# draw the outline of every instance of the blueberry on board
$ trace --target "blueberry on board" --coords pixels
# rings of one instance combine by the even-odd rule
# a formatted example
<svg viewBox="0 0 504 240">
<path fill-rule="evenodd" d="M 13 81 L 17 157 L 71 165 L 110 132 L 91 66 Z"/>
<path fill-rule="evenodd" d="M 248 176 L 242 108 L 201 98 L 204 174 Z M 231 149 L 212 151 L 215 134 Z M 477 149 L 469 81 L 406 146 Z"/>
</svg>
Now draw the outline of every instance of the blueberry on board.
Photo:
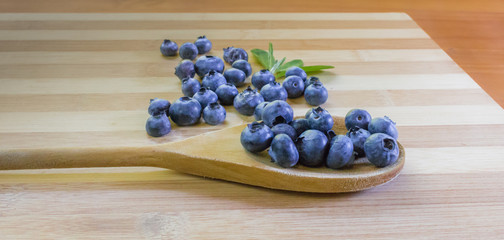
<svg viewBox="0 0 504 240">
<path fill-rule="evenodd" d="M 196 124 L 199 120 L 201 116 L 201 111 L 202 109 L 200 103 L 195 99 L 188 97 L 182 97 L 175 101 L 172 105 L 169 110 L 170 117 L 172 121 L 176 124 L 180 126 L 187 126 Z"/>
<path fill-rule="evenodd" d="M 242 131 L 240 137 L 240 141 L 242 145 L 247 151 L 252 152 L 260 152 L 266 150 L 270 145 L 274 135 L 270 128 L 262 122 L 254 122 L 247 125 Z"/>
<path fill-rule="evenodd" d="M 201 87 L 199 81 L 193 78 L 187 78 L 182 81 L 182 94 L 183 92 L 184 96 L 191 97 L 196 93 L 198 92 Z"/>
<path fill-rule="evenodd" d="M 179 63 L 179 64 L 175 69 L 175 74 L 181 81 L 186 78 L 193 78 L 195 75 L 195 70 L 193 62 L 189 60 L 184 60 Z"/>
<path fill-rule="evenodd" d="M 328 140 L 324 133 L 317 130 L 311 129 L 304 132 L 297 138 L 296 142 L 296 146 L 298 150 L 300 158 L 299 161 L 301 164 L 310 167 L 317 167 L 322 165 L 326 161 Z"/>
<path fill-rule="evenodd" d="M 227 83 L 222 85 L 221 85 L 216 89 L 215 93 L 217 94 L 220 104 L 225 105 L 232 105 L 234 99 L 238 94 L 239 93 L 237 89 L 233 84 Z"/>
<path fill-rule="evenodd" d="M 256 106 L 256 107 L 254 111 L 254 116 L 256 121 L 258 121 L 262 120 L 262 113 L 267 104 L 269 104 L 269 102 L 263 102 Z"/>
<path fill-rule="evenodd" d="M 281 123 L 285 123 L 289 124 L 293 119 L 293 110 L 291 106 L 286 102 L 281 100 L 276 100 L 266 105 L 262 113 L 262 119 L 267 126 L 272 127 L 277 124 Z"/>
<path fill-rule="evenodd" d="M 336 135 L 331 139 L 329 148 L 326 162 L 326 166 L 333 169 L 338 169 L 348 165 L 354 160 L 354 151 L 353 144 L 350 138 L 344 135 Z"/>
<path fill-rule="evenodd" d="M 298 76 L 293 75 L 288 77 L 283 81 L 282 86 L 286 89 L 288 96 L 288 98 L 296 98 L 302 96 L 304 92 L 305 86 L 305 85 L 302 79 Z"/>
<path fill-rule="evenodd" d="M 297 134 L 295 129 L 290 125 L 285 123 L 281 123 L 273 126 L 271 129 L 275 136 L 276 135 L 281 134 L 285 134 L 289 136 L 293 141 L 297 138 Z"/>
<path fill-rule="evenodd" d="M 148 134 L 149 135 L 153 137 L 159 137 L 163 136 L 167 134 L 171 131 L 171 125 L 169 120 L 166 114 L 159 114 L 161 115 L 150 116 L 147 121 L 145 127 Z"/>
<path fill-rule="evenodd" d="M 346 114 L 345 119 L 345 125 L 347 129 L 348 130 L 352 128 L 353 127 L 357 127 L 368 130 L 368 126 L 371 120 L 371 116 L 366 110 L 360 109 L 352 109 Z"/>
<path fill-rule="evenodd" d="M 370 136 L 370 132 L 364 129 L 357 127 L 353 127 L 348 131 L 346 135 L 351 139 L 354 147 L 354 151 L 357 153 L 356 158 L 365 157 L 364 146 L 366 139 Z"/>
<path fill-rule="evenodd" d="M 364 146 L 364 150 L 369 161 L 373 164 L 378 167 L 385 167 L 396 162 L 398 158 L 399 154 L 399 149 L 398 145 L 396 141 L 393 137 L 383 133 L 374 133 L 366 140 Z"/>
<path fill-rule="evenodd" d="M 265 69 L 263 69 L 253 74 L 251 81 L 252 84 L 255 88 L 260 89 L 265 85 L 269 83 L 270 82 L 275 81 L 275 77 L 269 70 Z"/>
<path fill-rule="evenodd" d="M 319 78 L 318 77 L 310 76 L 312 77 L 308 77 L 304 82 L 305 89 L 310 85 L 316 82 L 320 82 Z"/>
<path fill-rule="evenodd" d="M 156 98 L 155 99 L 151 99 L 150 104 L 148 108 L 148 113 L 153 116 L 161 115 L 162 114 L 166 115 L 166 113 L 169 109 L 171 104 L 170 103 L 168 100 Z"/>
<path fill-rule="evenodd" d="M 245 73 L 241 70 L 234 68 L 229 68 L 231 69 L 227 69 L 224 73 L 224 76 L 229 84 L 230 83 L 231 83 L 238 87 L 243 85 L 245 81 L 246 77 Z"/>
<path fill-rule="evenodd" d="M 229 47 L 223 49 L 224 53 L 223 54 L 223 58 L 227 63 L 232 64 L 236 61 L 239 60 L 243 60 L 248 61 L 248 55 L 246 51 L 244 49 L 240 48 Z"/>
<path fill-rule="evenodd" d="M 286 101 L 287 99 L 287 92 L 285 88 L 277 82 L 276 81 L 272 81 L 265 85 L 260 89 L 260 93 L 266 101 L 272 101 L 279 100 Z"/>
<path fill-rule="evenodd" d="M 305 89 L 304 96 L 307 103 L 313 106 L 316 106 L 321 105 L 327 101 L 328 97 L 328 93 L 326 89 L 323 85 L 323 84 L 319 82 L 316 82 L 310 85 Z"/>
<path fill-rule="evenodd" d="M 214 70 L 210 70 L 203 78 L 202 83 L 202 87 L 208 88 L 209 89 L 215 92 L 219 86 L 226 84 L 227 82 L 224 76 L 220 73 Z"/>
<path fill-rule="evenodd" d="M 389 117 L 385 116 L 386 117 L 381 117 L 373 118 L 369 124 L 368 129 L 371 134 L 376 133 L 382 133 L 387 134 L 395 139 L 399 138 L 398 137 L 398 132 L 396 127 L 396 123 L 392 121 Z"/>
<path fill-rule="evenodd" d="M 312 113 L 307 117 L 309 128 L 311 129 L 315 129 L 323 132 L 327 132 L 327 131 L 332 129 L 334 122 L 334 121 L 330 113 L 326 110 L 320 107 L 319 107 L 312 109 Z"/>
<path fill-rule="evenodd" d="M 213 102 L 204 108 L 203 113 L 203 118 L 206 123 L 212 125 L 217 125 L 221 123 L 225 120 L 226 116 L 226 110 L 219 103 L 215 102 Z"/>
<path fill-rule="evenodd" d="M 201 88 L 200 88 L 198 92 L 193 95 L 193 99 L 197 100 L 200 103 L 202 110 L 209 104 L 213 102 L 217 102 L 218 98 L 217 95 L 211 90 L 203 87 Z"/>
<path fill-rule="evenodd" d="M 245 73 L 246 77 L 248 77 L 252 74 L 252 70 L 251 65 L 245 60 L 241 60 L 241 59 L 236 61 L 232 64 L 232 68 L 235 68 L 241 70 Z"/>
<path fill-rule="evenodd" d="M 306 72 L 302 69 L 299 67 L 293 66 L 295 67 L 292 67 L 288 68 L 285 74 L 285 77 L 294 76 L 292 75 L 298 76 L 304 81 L 306 80 L 307 76 Z"/>
<path fill-rule="evenodd" d="M 296 131 L 296 135 L 298 136 L 302 134 L 305 131 L 309 129 L 308 119 L 294 119 L 290 124 Z"/>
<path fill-rule="evenodd" d="M 206 36 L 199 36 L 195 42 L 194 41 L 194 45 L 197 47 L 198 53 L 199 54 L 204 54 L 208 52 L 212 49 L 212 45 L 211 41 L 206 38 Z"/>
<path fill-rule="evenodd" d="M 254 113 L 256 106 L 265 101 L 261 94 L 258 93 L 257 90 L 253 90 L 249 85 L 245 90 L 237 95 L 234 99 L 233 104 L 235 108 L 240 114 L 248 116 L 252 116 Z"/>
<path fill-rule="evenodd" d="M 160 48 L 160 50 L 163 56 L 174 56 L 177 54 L 178 46 L 175 42 L 171 41 L 172 40 L 165 39 L 161 45 Z"/>
<path fill-rule="evenodd" d="M 278 134 L 272 139 L 271 146 L 268 152 L 273 162 L 274 162 L 280 166 L 285 168 L 289 168 L 295 166 L 299 160 L 299 154 L 295 144 L 289 136 L 285 134 Z"/>
<path fill-rule="evenodd" d="M 196 72 L 200 78 L 202 78 L 211 71 L 215 71 L 221 74 L 224 70 L 224 62 L 219 57 L 213 56 L 202 56 L 198 58 L 194 64 L 194 67 Z"/>
<path fill-rule="evenodd" d="M 193 43 L 187 42 L 180 46 L 179 52 L 179 56 L 183 59 L 186 59 L 193 60 L 197 57 L 198 53 L 198 51 L 197 47 Z"/>
</svg>

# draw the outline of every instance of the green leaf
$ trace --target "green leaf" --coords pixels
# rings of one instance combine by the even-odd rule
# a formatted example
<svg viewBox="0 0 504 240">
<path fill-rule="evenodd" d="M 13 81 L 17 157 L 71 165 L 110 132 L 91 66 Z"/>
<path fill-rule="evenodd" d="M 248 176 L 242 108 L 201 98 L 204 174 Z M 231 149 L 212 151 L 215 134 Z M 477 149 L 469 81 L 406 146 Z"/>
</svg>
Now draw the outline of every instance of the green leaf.
<svg viewBox="0 0 504 240">
<path fill-rule="evenodd" d="M 263 50 L 259 49 L 252 49 L 251 52 L 252 54 L 256 59 L 265 69 L 269 69 L 269 53 Z"/>
<path fill-rule="evenodd" d="M 299 67 L 302 69 L 307 73 L 320 71 L 326 69 L 330 69 L 334 68 L 334 66 L 324 65 L 314 65 L 312 66 L 307 66 Z M 284 70 L 276 72 L 276 77 L 281 77 L 285 76 L 285 74 L 286 70 Z"/>
<path fill-rule="evenodd" d="M 295 60 L 290 61 L 282 65 L 278 68 L 278 71 L 287 70 L 288 68 L 296 66 L 297 67 L 302 67 L 304 65 L 303 61 L 299 59 L 295 59 Z"/>
<path fill-rule="evenodd" d="M 270 71 L 273 75 L 279 67 L 285 62 L 286 58 L 285 57 L 279 62 L 280 61 L 276 61 L 275 65 L 270 69 Z"/>
<path fill-rule="evenodd" d="M 269 44 L 269 64 L 268 69 L 271 69 L 274 65 L 276 62 L 276 61 L 273 54 L 273 46 L 271 42 Z"/>
</svg>

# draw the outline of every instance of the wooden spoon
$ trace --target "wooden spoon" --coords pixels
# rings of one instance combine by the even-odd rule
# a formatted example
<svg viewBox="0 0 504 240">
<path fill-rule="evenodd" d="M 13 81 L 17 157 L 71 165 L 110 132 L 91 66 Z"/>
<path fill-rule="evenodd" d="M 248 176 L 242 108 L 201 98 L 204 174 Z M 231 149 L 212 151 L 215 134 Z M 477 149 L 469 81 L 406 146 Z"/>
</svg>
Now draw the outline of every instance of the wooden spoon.
<svg viewBox="0 0 504 240">
<path fill-rule="evenodd" d="M 360 159 L 347 169 L 335 170 L 324 167 L 316 168 L 310 168 L 302 166 L 287 169 L 278 166 L 270 161 L 267 151 L 257 154 L 249 153 L 241 146 L 240 135 L 246 124 L 210 132 L 182 140 L 153 146 L 102 148 L 95 147 L 79 148 L 33 149 L 25 149 L 0 151 L 0 170 L 27 169 L 102 167 L 147 166 L 166 168 L 190 174 L 275 189 L 305 192 L 314 192 L 327 193 L 359 191 L 383 184 L 395 178 L 403 167 L 405 160 L 404 148 L 399 144 L 400 153 L 399 158 L 394 164 L 383 168 L 377 168 L 365 159 Z M 338 134 L 345 134 L 344 118 L 334 117 L 334 125 L 333 130 Z"/>
</svg>

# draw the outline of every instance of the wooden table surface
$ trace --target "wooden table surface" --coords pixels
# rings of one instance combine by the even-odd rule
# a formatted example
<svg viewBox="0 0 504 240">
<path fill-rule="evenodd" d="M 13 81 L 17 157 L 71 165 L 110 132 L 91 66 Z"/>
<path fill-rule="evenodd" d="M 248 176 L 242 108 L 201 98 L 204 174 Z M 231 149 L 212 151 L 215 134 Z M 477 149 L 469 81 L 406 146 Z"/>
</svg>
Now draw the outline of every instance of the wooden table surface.
<svg viewBox="0 0 504 240">
<path fill-rule="evenodd" d="M 0 172 L 0 234 L 3 239 L 103 239 L 120 238 L 137 239 L 310 238 L 315 236 L 327 238 L 447 238 L 498 239 L 503 236 L 504 210 L 502 176 L 504 169 L 504 112 L 421 30 L 404 14 L 288 14 L 144 15 L 140 14 L 118 15 L 1 14 L 0 19 L 2 48 L 0 62 L 2 88 L 0 92 L 0 149 L 59 146 L 155 144 L 140 130 L 146 117 L 144 100 L 155 94 L 175 99 L 178 85 L 170 85 L 172 63 L 157 54 L 158 39 L 169 32 L 181 40 L 189 40 L 194 32 L 184 30 L 182 26 L 207 26 L 215 45 L 215 54 L 230 41 L 248 49 L 265 46 L 269 40 L 274 42 L 279 54 L 290 58 L 301 57 L 309 64 L 328 63 L 335 65 L 335 70 L 319 75 L 330 90 L 331 101 L 325 106 L 334 114 L 342 115 L 352 107 L 368 108 L 374 116 L 387 114 L 399 123 L 400 140 L 406 148 L 406 165 L 402 175 L 391 183 L 364 192 L 345 194 L 312 194 L 278 191 L 201 178 L 155 168 L 75 169 Z M 195 133 L 186 129 L 173 136 L 179 139 Z M 307 108 L 301 101 L 295 101 L 297 113 Z M 231 115 L 230 122 L 250 120 Z M 242 19 L 237 24 L 222 19 Z M 188 19 L 207 19 L 196 24 Z M 315 29 L 305 24 L 318 22 Z"/>
</svg>

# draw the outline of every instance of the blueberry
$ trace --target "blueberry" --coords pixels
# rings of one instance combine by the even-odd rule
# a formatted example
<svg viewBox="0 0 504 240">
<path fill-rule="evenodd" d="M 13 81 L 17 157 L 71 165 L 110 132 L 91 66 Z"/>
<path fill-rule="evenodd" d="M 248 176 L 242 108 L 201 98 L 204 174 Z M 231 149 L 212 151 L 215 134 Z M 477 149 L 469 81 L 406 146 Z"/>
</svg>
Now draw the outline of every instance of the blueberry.
<svg viewBox="0 0 504 240">
<path fill-rule="evenodd" d="M 308 124 L 310 129 L 315 129 L 324 132 L 326 132 L 332 129 L 334 122 L 332 117 L 330 113 L 326 110 L 320 107 L 313 109 L 312 112 L 307 119 L 308 120 Z"/>
<path fill-rule="evenodd" d="M 167 134 L 171 131 L 171 125 L 169 120 L 166 114 L 159 114 L 161 115 L 150 116 L 147 121 L 145 127 L 148 134 L 153 137 L 159 137 L 163 136 Z"/>
<path fill-rule="evenodd" d="M 172 105 L 169 110 L 170 117 L 172 121 L 176 124 L 180 126 L 185 126 L 192 125 L 196 124 L 199 120 L 201 116 L 201 106 L 199 102 L 195 99 L 188 97 L 182 97 L 175 101 Z"/>
<path fill-rule="evenodd" d="M 324 133 L 320 131 L 311 129 L 304 132 L 297 138 L 296 142 L 296 146 L 298 150 L 300 157 L 299 162 L 303 165 L 310 167 L 316 167 L 320 166 L 325 162 L 327 155 L 327 146 L 328 140 Z"/>
<path fill-rule="evenodd" d="M 302 134 L 305 131 L 309 129 L 308 119 L 294 119 L 290 124 L 296 131 L 296 135 L 298 136 Z"/>
<path fill-rule="evenodd" d="M 258 93 L 257 90 L 254 90 L 249 86 L 242 92 L 237 95 L 234 99 L 233 104 L 235 108 L 240 114 L 248 116 L 252 116 L 254 113 L 256 106 L 265 101 L 261 94 Z"/>
<path fill-rule="evenodd" d="M 319 82 L 315 82 L 307 87 L 304 93 L 305 100 L 306 100 L 309 105 L 316 106 L 321 105 L 327 101 L 328 97 L 328 93 L 325 87 Z"/>
<path fill-rule="evenodd" d="M 274 162 L 280 166 L 285 168 L 289 168 L 295 166 L 299 160 L 299 154 L 293 141 L 288 135 L 284 134 L 278 134 L 272 139 L 271 147 L 268 152 L 273 162 Z"/>
<path fill-rule="evenodd" d="M 165 39 L 161 45 L 160 48 L 162 55 L 167 56 L 174 56 L 177 54 L 178 46 L 176 43 L 167 39 Z"/>
<path fill-rule="evenodd" d="M 274 136 L 270 128 L 262 122 L 254 122 L 247 125 L 241 133 L 240 140 L 242 145 L 247 151 L 252 152 L 260 152 L 265 150 L 269 147 Z"/>
<path fill-rule="evenodd" d="M 183 92 L 184 96 L 191 97 L 199 90 L 201 86 L 199 81 L 193 78 L 187 78 L 182 81 L 182 94 Z"/>
<path fill-rule="evenodd" d="M 209 89 L 215 92 L 218 87 L 227 83 L 225 77 L 220 73 L 213 70 L 211 70 L 211 71 L 206 74 L 208 75 L 205 75 L 202 81 L 202 87 L 208 88 Z"/>
<path fill-rule="evenodd" d="M 368 126 L 371 120 L 371 116 L 366 110 L 358 109 L 352 109 L 346 114 L 345 119 L 345 125 L 347 129 L 351 129 L 353 127 L 357 127 L 368 130 Z"/>
<path fill-rule="evenodd" d="M 266 101 L 272 101 L 279 100 L 286 101 L 287 99 L 287 92 L 285 88 L 277 82 L 276 81 L 272 81 L 261 88 L 260 93 Z"/>
<path fill-rule="evenodd" d="M 308 110 L 305 114 L 305 118 L 308 119 L 309 117 L 316 108 L 312 108 Z"/>
<path fill-rule="evenodd" d="M 294 75 L 288 77 L 284 80 L 282 86 L 286 89 L 288 96 L 288 98 L 296 98 L 302 96 L 304 92 L 305 86 L 304 82 L 303 81 L 299 76 L 294 76 Z"/>
<path fill-rule="evenodd" d="M 197 47 L 193 43 L 187 42 L 180 46 L 179 52 L 179 56 L 183 59 L 186 59 L 193 60 L 197 57 L 198 53 L 198 51 Z"/>
<path fill-rule="evenodd" d="M 232 105 L 234 99 L 238 94 L 239 93 L 237 89 L 233 84 L 227 83 L 222 85 L 221 85 L 217 88 L 215 92 L 217 95 L 221 105 Z"/>
<path fill-rule="evenodd" d="M 299 67 L 294 67 L 296 66 L 288 68 L 285 74 L 285 76 L 286 78 L 290 76 L 298 76 L 304 81 L 306 80 L 307 76 L 306 72 L 302 69 Z"/>
<path fill-rule="evenodd" d="M 234 68 L 229 68 L 231 69 L 227 69 L 224 73 L 224 76 L 229 84 L 230 83 L 231 83 L 238 87 L 243 85 L 245 81 L 246 77 L 245 73 L 241 70 Z"/>
<path fill-rule="evenodd" d="M 387 134 L 395 139 L 399 138 L 398 137 L 398 132 L 396 127 L 396 123 L 392 121 L 389 117 L 386 116 L 384 117 L 373 118 L 368 126 L 368 129 L 371 134 L 376 133 L 382 133 Z"/>
<path fill-rule="evenodd" d="M 310 85 L 316 82 L 320 82 L 320 81 L 318 77 L 310 76 L 312 77 L 307 78 L 304 82 L 305 89 Z"/>
<path fill-rule="evenodd" d="M 249 77 L 252 73 L 252 69 L 250 64 L 245 60 L 237 60 L 232 64 L 232 68 L 235 68 L 241 70 L 245 73 L 246 77 Z"/>
<path fill-rule="evenodd" d="M 262 115 L 262 119 L 265 123 L 267 126 L 272 127 L 277 124 L 280 123 L 285 123 L 289 124 L 293 119 L 293 110 L 291 106 L 286 102 L 281 100 L 276 100 L 272 102 L 268 104 L 267 104 L 263 111 Z"/>
<path fill-rule="evenodd" d="M 203 118 L 205 122 L 211 125 L 217 125 L 221 123 L 225 120 L 226 116 L 226 110 L 219 103 L 215 102 L 213 102 L 204 108 L 203 113 Z"/>
<path fill-rule="evenodd" d="M 186 78 L 193 78 L 195 75 L 195 70 L 193 62 L 189 60 L 184 60 L 179 63 L 179 64 L 175 69 L 175 74 L 181 81 Z"/>
<path fill-rule="evenodd" d="M 256 107 L 254 111 L 254 116 L 256 121 L 258 121 L 262 120 L 262 113 L 267 104 L 271 103 L 269 102 L 263 102 L 256 106 Z"/>
<path fill-rule="evenodd" d="M 160 114 L 166 115 L 167 111 L 169 110 L 170 106 L 171 105 L 169 101 L 164 99 L 155 98 L 150 101 L 150 104 L 148 108 L 148 113 L 153 116 L 162 115 Z"/>
<path fill-rule="evenodd" d="M 257 89 L 261 89 L 262 87 L 270 82 L 275 81 L 275 77 L 269 70 L 265 69 L 263 69 L 253 74 L 251 81 L 253 86 L 257 88 Z"/>
<path fill-rule="evenodd" d="M 244 49 L 240 48 L 228 47 L 229 48 L 224 48 L 224 53 L 223 55 L 224 61 L 229 62 L 227 63 L 232 64 L 236 61 L 241 59 L 247 61 L 248 61 L 248 55 L 246 51 Z"/>
<path fill-rule="evenodd" d="M 201 88 L 200 88 L 198 92 L 194 94 L 193 98 L 199 102 L 201 106 L 202 110 L 209 104 L 213 102 L 217 102 L 218 98 L 218 96 L 211 90 L 203 87 Z"/>
<path fill-rule="evenodd" d="M 285 123 L 275 124 L 271 129 L 272 131 L 275 135 L 281 134 L 285 134 L 289 136 L 292 140 L 295 140 L 297 138 L 297 134 L 295 129 L 290 125 Z"/>
<path fill-rule="evenodd" d="M 370 133 L 366 130 L 358 127 L 354 127 L 349 130 L 346 135 L 351 139 L 354 147 L 354 150 L 357 154 L 356 158 L 364 157 L 365 155 L 364 148 L 364 144 L 366 140 L 370 135 Z"/>
<path fill-rule="evenodd" d="M 336 137 L 337 134 L 331 129 L 331 130 L 326 131 L 325 134 L 328 139 L 329 143 L 334 137 Z"/>
<path fill-rule="evenodd" d="M 198 52 L 198 54 L 204 54 L 210 51 L 212 47 L 212 45 L 211 41 L 206 38 L 206 36 L 200 36 L 194 43 L 194 44 L 197 48 Z"/>
<path fill-rule="evenodd" d="M 213 70 L 217 72 L 222 73 L 224 70 L 224 62 L 219 57 L 211 56 L 200 56 L 196 61 L 194 65 L 195 70 L 199 77 L 202 78 L 208 73 Z"/>
<path fill-rule="evenodd" d="M 387 134 L 381 133 L 374 133 L 365 141 L 364 148 L 367 157 L 369 161 L 373 164 L 378 167 L 384 167 L 394 163 L 397 161 L 399 154 L 399 150 L 398 145 L 395 139 Z"/>
<path fill-rule="evenodd" d="M 350 138 L 344 135 L 336 135 L 331 139 L 326 162 L 327 167 L 334 169 L 338 169 L 343 167 L 351 163 L 354 159 L 354 155 L 353 151 L 354 149 L 353 144 Z"/>
</svg>

